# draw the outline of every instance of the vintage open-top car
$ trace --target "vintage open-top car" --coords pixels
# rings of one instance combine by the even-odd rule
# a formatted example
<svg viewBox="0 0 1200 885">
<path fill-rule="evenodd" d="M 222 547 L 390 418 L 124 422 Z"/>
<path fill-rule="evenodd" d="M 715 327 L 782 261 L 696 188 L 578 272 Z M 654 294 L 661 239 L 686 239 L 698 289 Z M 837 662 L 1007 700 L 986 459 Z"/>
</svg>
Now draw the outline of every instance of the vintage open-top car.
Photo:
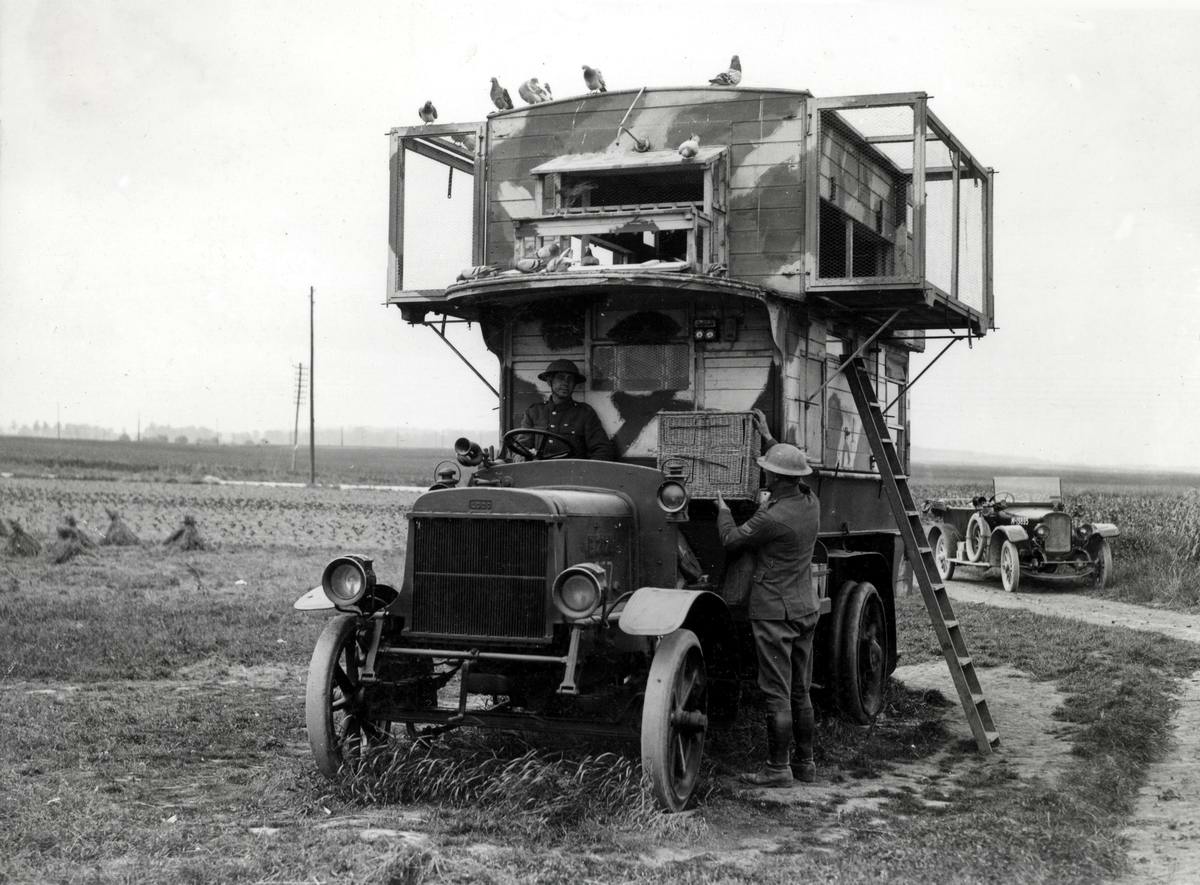
<svg viewBox="0 0 1200 885">
<path fill-rule="evenodd" d="M 1089 582 L 1102 589 L 1112 577 L 1113 559 L 1109 540 L 1120 533 L 1112 523 L 1093 523 L 1081 521 L 1078 513 L 1068 513 L 1063 504 L 1060 478 L 1036 476 L 1031 477 L 994 477 L 992 494 L 968 499 L 926 500 L 924 506 L 928 536 L 942 580 L 950 580 L 957 565 L 998 569 L 1005 591 L 1017 591 L 1024 573 L 1043 581 Z"/>
</svg>

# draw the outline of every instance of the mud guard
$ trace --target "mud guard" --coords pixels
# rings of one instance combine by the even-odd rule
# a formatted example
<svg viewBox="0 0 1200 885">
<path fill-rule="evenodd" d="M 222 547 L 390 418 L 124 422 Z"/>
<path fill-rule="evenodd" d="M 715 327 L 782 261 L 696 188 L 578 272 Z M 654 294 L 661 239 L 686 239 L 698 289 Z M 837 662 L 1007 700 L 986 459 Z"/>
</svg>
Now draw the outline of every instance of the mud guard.
<svg viewBox="0 0 1200 885">
<path fill-rule="evenodd" d="M 645 636 L 660 636 L 669 634 L 685 625 L 694 608 L 701 617 L 727 621 L 732 630 L 732 619 L 724 602 L 718 595 L 710 591 L 705 591 L 652 587 L 638 588 L 627 602 L 619 618 L 620 629 L 627 634 Z"/>
<path fill-rule="evenodd" d="M 1117 537 L 1119 534 L 1119 529 L 1115 524 L 1107 523 L 1090 523 L 1092 536 L 1098 536 L 1106 538 Z"/>
<path fill-rule="evenodd" d="M 310 590 L 294 602 L 293 609 L 302 611 L 331 610 L 335 608 L 334 603 L 328 599 L 321 585 Z"/>
<path fill-rule="evenodd" d="M 988 552 L 988 562 L 994 567 L 999 565 L 1001 547 L 1004 540 L 1010 541 L 1017 545 L 1022 545 L 1028 542 L 1028 535 L 1022 526 L 1014 525 L 1003 525 L 995 527 L 990 538 Z"/>
</svg>

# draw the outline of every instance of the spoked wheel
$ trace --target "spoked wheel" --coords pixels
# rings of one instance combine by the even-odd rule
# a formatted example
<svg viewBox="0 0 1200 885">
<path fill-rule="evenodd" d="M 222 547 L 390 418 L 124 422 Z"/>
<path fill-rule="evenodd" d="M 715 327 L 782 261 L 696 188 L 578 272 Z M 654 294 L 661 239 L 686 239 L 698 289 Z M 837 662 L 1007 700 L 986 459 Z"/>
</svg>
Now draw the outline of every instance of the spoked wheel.
<svg viewBox="0 0 1200 885">
<path fill-rule="evenodd" d="M 967 527 L 965 542 L 967 559 L 973 562 L 979 562 L 985 558 L 989 532 L 986 522 L 977 511 L 970 516 Z"/>
<path fill-rule="evenodd" d="M 1110 546 L 1105 539 L 1101 538 L 1089 549 L 1095 569 L 1092 578 L 1092 586 L 1096 589 L 1103 589 L 1111 578 L 1113 567 L 1113 558 Z"/>
<path fill-rule="evenodd" d="M 950 561 L 952 554 L 946 532 L 938 530 L 933 533 L 933 556 L 940 580 L 944 582 L 951 580 L 955 570 L 955 563 Z"/>
<path fill-rule="evenodd" d="M 999 570 L 1003 588 L 1009 592 L 1016 592 L 1019 587 L 1021 578 L 1021 569 L 1018 549 L 1012 541 L 1004 540 L 1000 549 L 999 564 Z"/>
<path fill-rule="evenodd" d="M 306 693 L 306 722 L 309 742 L 319 770 L 329 778 L 335 777 L 343 764 L 360 759 L 366 750 L 385 741 L 389 735 L 390 723 L 370 717 L 360 677 L 360 669 L 364 654 L 357 641 L 358 619 L 352 615 L 340 615 L 329 621 L 318 639 L 309 668 Z"/>
<path fill-rule="evenodd" d="M 884 703 L 889 642 L 885 609 L 879 593 L 870 582 L 861 582 L 851 586 L 834 626 L 833 650 L 839 708 L 850 718 L 862 724 L 870 723 L 883 708 Z"/>
<path fill-rule="evenodd" d="M 655 799 L 669 812 L 681 811 L 690 799 L 697 781 L 707 726 L 707 674 L 703 653 L 696 635 L 691 630 L 679 629 L 663 638 L 656 649 L 648 678 L 642 713 L 641 738 L 642 766 L 649 778 Z"/>
</svg>

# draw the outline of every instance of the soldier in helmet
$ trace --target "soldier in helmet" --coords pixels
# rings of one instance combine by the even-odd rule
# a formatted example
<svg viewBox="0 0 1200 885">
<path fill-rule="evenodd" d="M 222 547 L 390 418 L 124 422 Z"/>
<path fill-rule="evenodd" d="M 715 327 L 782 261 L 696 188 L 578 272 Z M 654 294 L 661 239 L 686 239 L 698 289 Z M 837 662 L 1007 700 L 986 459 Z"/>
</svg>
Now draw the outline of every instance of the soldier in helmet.
<svg viewBox="0 0 1200 885">
<path fill-rule="evenodd" d="M 550 363 L 538 377 L 549 384 L 550 394 L 545 401 L 535 403 L 528 408 L 523 416 L 522 427 L 549 430 L 570 440 L 572 447 L 572 457 L 606 460 L 614 460 L 613 445 L 594 410 L 588 404 L 575 401 L 572 397 L 575 387 L 587 379 L 572 360 L 560 359 Z M 551 440 L 547 445 L 547 451 L 552 452 L 561 445 Z"/>
<path fill-rule="evenodd" d="M 718 495 L 718 527 L 723 545 L 729 551 L 750 548 L 755 558 L 748 603 L 758 665 L 758 684 L 766 699 L 768 760 L 760 770 L 742 775 L 743 780 L 754 785 L 772 787 L 791 786 L 795 777 L 804 783 L 816 780 L 813 747 L 815 724 L 809 689 L 811 683 L 813 638 L 819 614 L 819 605 L 811 578 L 811 562 L 819 526 L 819 499 L 800 478 L 812 473 L 803 452 L 793 445 L 773 441 L 759 412 L 759 425 L 769 449 L 757 462 L 765 472 L 770 497 L 743 525 L 736 525 L 726 502 Z M 794 760 L 789 768 L 789 745 L 795 741 Z"/>
</svg>

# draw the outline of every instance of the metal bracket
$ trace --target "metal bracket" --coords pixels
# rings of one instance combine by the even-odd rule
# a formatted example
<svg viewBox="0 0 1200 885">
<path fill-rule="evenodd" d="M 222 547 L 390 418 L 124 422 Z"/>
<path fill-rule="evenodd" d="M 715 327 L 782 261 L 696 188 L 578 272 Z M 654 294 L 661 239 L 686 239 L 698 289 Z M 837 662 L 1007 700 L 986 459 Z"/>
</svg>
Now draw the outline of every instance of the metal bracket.
<svg viewBox="0 0 1200 885">
<path fill-rule="evenodd" d="M 971 336 L 957 336 L 951 339 L 933 359 L 906 385 L 901 390 L 893 400 L 886 405 L 882 411 L 886 414 L 899 399 L 907 394 L 908 392 L 915 384 L 957 341 L 961 340 L 965 337 L 969 340 Z"/>
<path fill-rule="evenodd" d="M 843 373 L 853 360 L 865 351 L 888 327 L 902 313 L 902 309 L 898 309 L 848 357 L 844 359 L 840 365 L 827 378 L 821 385 L 803 404 L 806 409 L 812 405 L 837 376 Z"/>
<path fill-rule="evenodd" d="M 492 392 L 499 399 L 500 393 L 458 349 L 445 335 L 445 329 L 448 324 L 460 324 L 465 322 L 469 325 L 470 321 L 464 320 L 450 321 L 444 316 L 439 323 L 422 320 L 420 324 L 432 330 L 464 363 Z"/>
<path fill-rule="evenodd" d="M 578 666 L 580 638 L 581 632 L 580 626 L 572 625 L 568 652 L 565 662 L 565 669 L 562 682 L 557 690 L 559 694 L 578 695 L 578 688 L 576 682 L 576 673 Z"/>
<path fill-rule="evenodd" d="M 383 619 L 378 617 L 373 619 L 372 631 L 361 675 L 364 680 L 373 680 L 375 676 L 376 661 L 380 646 L 383 626 Z"/>
</svg>

